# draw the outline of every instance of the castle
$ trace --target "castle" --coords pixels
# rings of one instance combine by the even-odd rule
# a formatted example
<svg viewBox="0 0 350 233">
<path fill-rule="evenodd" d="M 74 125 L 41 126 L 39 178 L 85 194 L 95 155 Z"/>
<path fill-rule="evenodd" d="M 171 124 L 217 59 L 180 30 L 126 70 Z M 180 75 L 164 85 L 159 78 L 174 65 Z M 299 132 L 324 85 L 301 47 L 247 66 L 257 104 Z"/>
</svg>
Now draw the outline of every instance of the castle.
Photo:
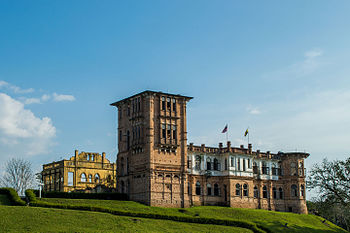
<svg viewBox="0 0 350 233">
<path fill-rule="evenodd" d="M 187 207 L 194 205 L 221 205 L 234 207 L 262 209 L 300 213 L 307 213 L 306 200 L 304 159 L 308 157 L 308 153 L 295 152 L 287 153 L 276 153 L 253 151 L 250 143 L 246 149 L 243 145 L 238 148 L 232 147 L 230 141 L 224 146 L 221 142 L 218 147 L 210 147 L 203 145 L 197 146 L 187 143 L 186 106 L 192 97 L 152 91 L 145 91 L 111 104 L 118 108 L 118 130 L 117 181 L 117 191 L 128 194 L 130 200 L 141 202 L 152 206 Z"/>
</svg>

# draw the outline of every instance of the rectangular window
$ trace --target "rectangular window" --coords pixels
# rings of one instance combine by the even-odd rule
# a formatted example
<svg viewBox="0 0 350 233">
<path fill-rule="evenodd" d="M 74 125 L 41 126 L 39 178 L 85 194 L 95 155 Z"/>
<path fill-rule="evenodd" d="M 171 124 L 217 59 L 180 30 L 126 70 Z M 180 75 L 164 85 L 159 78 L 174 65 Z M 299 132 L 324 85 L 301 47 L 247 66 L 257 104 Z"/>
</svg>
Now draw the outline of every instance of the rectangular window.
<svg viewBox="0 0 350 233">
<path fill-rule="evenodd" d="M 171 137 L 171 125 L 167 125 L 167 138 L 170 139 Z"/>
<path fill-rule="evenodd" d="M 138 98 L 138 111 L 141 111 L 141 98 Z"/>
<path fill-rule="evenodd" d="M 240 171 L 241 170 L 240 165 L 240 158 L 238 158 L 237 161 L 237 170 Z"/>
<path fill-rule="evenodd" d="M 170 110 L 171 108 L 171 104 L 169 96 L 167 99 L 167 109 Z"/>
<path fill-rule="evenodd" d="M 173 130 L 173 139 L 176 140 L 177 138 L 177 131 L 176 127 L 177 129 L 176 125 L 174 125 L 172 126 Z"/>
<path fill-rule="evenodd" d="M 251 168 L 250 161 L 250 159 L 248 159 L 248 168 Z"/>
<path fill-rule="evenodd" d="M 162 97 L 161 100 L 161 107 L 162 105 L 161 110 L 165 110 L 165 97 Z"/>
<path fill-rule="evenodd" d="M 243 161 L 243 171 L 246 171 L 246 162 L 244 158 Z"/>
<path fill-rule="evenodd" d="M 68 172 L 68 186 L 73 186 L 74 182 L 74 173 L 72 172 Z"/>
<path fill-rule="evenodd" d="M 234 159 L 235 158 L 231 157 L 231 167 L 234 167 Z"/>
<path fill-rule="evenodd" d="M 166 138 L 166 128 L 165 124 L 161 124 L 161 129 L 162 127 L 161 131 L 162 129 L 162 138 Z"/>
<path fill-rule="evenodd" d="M 122 130 L 120 130 L 119 133 L 119 141 L 122 141 Z"/>
<path fill-rule="evenodd" d="M 173 105 L 173 111 L 176 112 L 176 99 L 172 99 Z"/>
<path fill-rule="evenodd" d="M 225 170 L 229 169 L 228 168 L 227 158 L 225 158 Z"/>
</svg>

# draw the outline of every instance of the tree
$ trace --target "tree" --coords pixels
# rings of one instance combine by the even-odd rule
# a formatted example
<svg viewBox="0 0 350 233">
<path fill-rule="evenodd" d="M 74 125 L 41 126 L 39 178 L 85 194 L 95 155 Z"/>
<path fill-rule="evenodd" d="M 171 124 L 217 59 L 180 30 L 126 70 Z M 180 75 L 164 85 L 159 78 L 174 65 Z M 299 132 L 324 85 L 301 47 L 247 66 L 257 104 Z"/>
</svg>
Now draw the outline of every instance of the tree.
<svg viewBox="0 0 350 233">
<path fill-rule="evenodd" d="M 24 195 L 25 190 L 29 188 L 33 185 L 34 179 L 34 174 L 31 167 L 31 163 L 29 161 L 22 159 L 17 158 L 13 158 L 8 161 L 7 161 L 4 174 L 0 181 L 1 181 L 1 185 L 7 187 L 11 187 L 15 189 L 19 195 Z"/>
<path fill-rule="evenodd" d="M 350 228 L 350 157 L 344 161 L 339 160 L 329 161 L 325 159 L 320 163 L 314 165 L 310 171 L 309 176 L 307 181 L 308 189 L 317 189 L 318 198 L 314 200 L 314 207 L 318 213 L 327 219 L 349 230 Z"/>
</svg>

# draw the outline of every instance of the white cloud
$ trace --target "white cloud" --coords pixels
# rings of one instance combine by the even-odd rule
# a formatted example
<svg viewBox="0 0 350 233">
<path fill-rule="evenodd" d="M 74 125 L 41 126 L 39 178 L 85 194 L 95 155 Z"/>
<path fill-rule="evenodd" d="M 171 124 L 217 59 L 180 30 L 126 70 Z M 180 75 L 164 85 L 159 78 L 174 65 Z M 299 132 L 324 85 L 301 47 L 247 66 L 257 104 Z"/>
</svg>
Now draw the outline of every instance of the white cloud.
<svg viewBox="0 0 350 233">
<path fill-rule="evenodd" d="M 34 89 L 32 88 L 27 89 L 23 89 L 17 86 L 11 84 L 5 81 L 1 80 L 0 81 L 0 88 L 4 88 L 10 90 L 15 93 L 18 94 L 23 94 L 30 93 L 34 92 Z"/>
<path fill-rule="evenodd" d="M 29 104 L 40 104 L 41 102 L 42 101 L 38 98 L 25 98 L 24 100 L 24 104 L 28 105 Z"/>
<path fill-rule="evenodd" d="M 5 157 L 10 154 L 20 156 L 41 154 L 47 151 L 52 144 L 52 140 L 56 134 L 56 129 L 53 125 L 50 118 L 46 117 L 40 118 L 36 116 L 28 109 L 24 109 L 24 104 L 3 93 L 0 93 L 0 153 Z"/>
<path fill-rule="evenodd" d="M 323 55 L 323 51 L 321 49 L 317 48 L 317 49 L 310 50 L 304 53 L 304 56 L 309 59 L 314 59 L 312 58 L 318 57 Z"/>
<path fill-rule="evenodd" d="M 246 109 L 246 111 L 250 114 L 254 115 L 258 115 L 262 113 L 261 112 L 258 108 L 250 106 L 249 105 Z"/>
<path fill-rule="evenodd" d="M 75 101 L 75 97 L 72 95 L 65 95 L 61 94 L 53 93 L 53 99 L 55 102 L 70 101 Z"/>
<path fill-rule="evenodd" d="M 50 95 L 46 94 L 44 94 L 41 98 L 42 101 L 47 101 L 52 97 Z"/>
</svg>

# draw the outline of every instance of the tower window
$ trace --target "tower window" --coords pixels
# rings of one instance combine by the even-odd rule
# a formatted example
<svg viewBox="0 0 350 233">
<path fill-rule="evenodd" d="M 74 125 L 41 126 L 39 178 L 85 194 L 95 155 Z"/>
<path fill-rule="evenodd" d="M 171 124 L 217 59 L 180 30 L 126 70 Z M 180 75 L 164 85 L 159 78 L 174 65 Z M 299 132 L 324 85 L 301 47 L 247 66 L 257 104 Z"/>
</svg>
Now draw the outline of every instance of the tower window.
<svg viewBox="0 0 350 233">
<path fill-rule="evenodd" d="M 239 183 L 237 183 L 236 186 L 236 196 L 240 196 L 241 194 L 241 187 Z"/>
<path fill-rule="evenodd" d="M 201 189 L 200 182 L 197 181 L 196 184 L 196 195 L 200 195 L 201 193 Z"/>
<path fill-rule="evenodd" d="M 169 96 L 167 99 L 167 109 L 170 110 L 171 108 L 171 104 Z"/>
<path fill-rule="evenodd" d="M 173 132 L 173 139 L 175 139 L 176 141 L 177 137 L 177 129 L 176 125 L 174 125 L 172 126 Z"/>
<path fill-rule="evenodd" d="M 171 125 L 167 125 L 167 138 L 170 139 L 171 137 Z"/>
<path fill-rule="evenodd" d="M 243 196 L 248 196 L 248 186 L 249 185 L 245 184 L 243 186 Z"/>
<path fill-rule="evenodd" d="M 259 192 L 257 186 L 255 186 L 254 189 L 254 198 L 258 198 L 259 196 Z"/>
<path fill-rule="evenodd" d="M 165 97 L 162 97 L 161 100 L 161 104 L 162 108 L 160 109 L 165 110 Z"/>
<path fill-rule="evenodd" d="M 211 184 L 207 184 L 207 194 L 208 196 L 212 195 L 212 189 Z"/>
<path fill-rule="evenodd" d="M 172 99 L 173 107 L 173 111 L 176 112 L 176 99 Z"/>
<path fill-rule="evenodd" d="M 263 186 L 263 198 L 267 198 L 268 196 L 267 187 L 265 186 Z"/>
<path fill-rule="evenodd" d="M 165 124 L 162 124 L 161 126 L 162 130 L 161 128 L 162 132 L 162 138 L 166 138 L 166 128 Z"/>
</svg>

